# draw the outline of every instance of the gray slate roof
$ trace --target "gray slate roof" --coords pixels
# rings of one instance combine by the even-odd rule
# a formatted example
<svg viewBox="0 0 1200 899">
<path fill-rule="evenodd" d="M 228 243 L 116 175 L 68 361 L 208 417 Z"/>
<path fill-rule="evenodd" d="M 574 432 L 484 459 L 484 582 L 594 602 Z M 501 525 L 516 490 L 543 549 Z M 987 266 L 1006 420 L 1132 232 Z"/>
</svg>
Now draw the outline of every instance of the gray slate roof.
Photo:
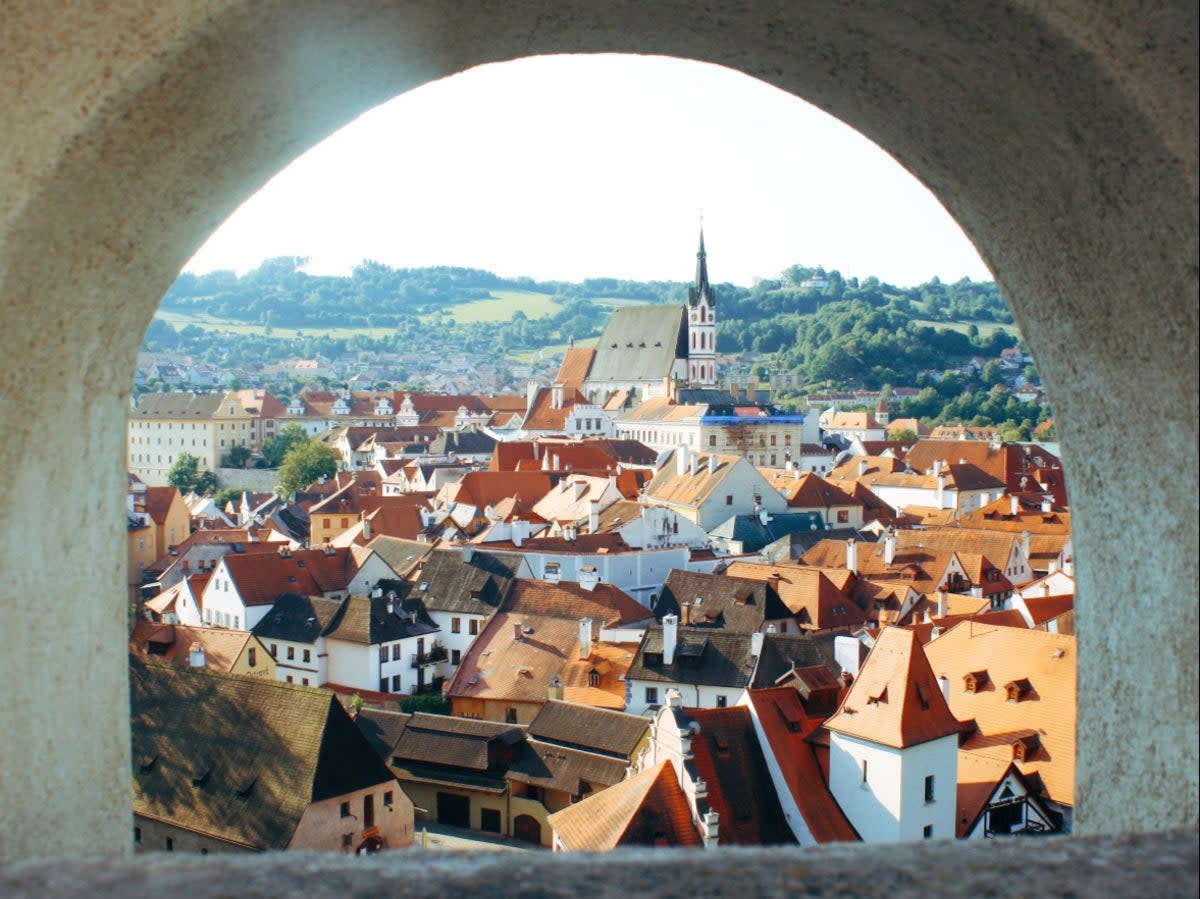
<svg viewBox="0 0 1200 899">
<path fill-rule="evenodd" d="M 614 311 L 596 348 L 596 354 L 587 377 L 588 382 L 613 381 L 661 380 L 669 375 L 676 359 L 687 357 L 685 308 L 680 305 L 644 305 L 620 307 Z"/>
<path fill-rule="evenodd" d="M 307 805 L 378 785 L 395 783 L 394 777 L 330 692 L 263 679 L 165 665 L 130 659 L 133 778 L 133 812 L 254 850 L 287 849 Z"/>
<path fill-rule="evenodd" d="M 803 512 L 799 513 L 772 513 L 765 524 L 758 515 L 752 514 L 733 516 L 710 531 L 711 536 L 741 541 L 745 552 L 755 552 L 784 537 L 798 532 L 821 533 L 825 532 L 825 524 L 820 514 Z"/>
<path fill-rule="evenodd" d="M 679 627 L 676 655 L 672 664 L 655 663 L 654 656 L 661 658 L 663 651 L 662 627 L 656 624 L 646 631 L 626 679 L 668 683 L 692 684 L 739 689 L 749 686 L 754 668 L 754 659 L 751 653 L 752 634 L 701 628 Z"/>
<path fill-rule="evenodd" d="M 754 689 L 774 686 L 776 681 L 793 668 L 804 668 L 814 666 L 823 666 L 835 677 L 841 677 L 841 668 L 834 659 L 835 634 L 803 634 L 766 634 L 761 655 L 752 685 Z"/>
<path fill-rule="evenodd" d="M 675 569 L 670 572 L 654 611 L 659 620 L 667 614 L 677 614 L 682 622 L 694 627 L 715 628 L 748 633 L 759 630 L 766 621 L 787 619 L 793 617 L 774 589 L 765 581 Z"/>
<path fill-rule="evenodd" d="M 528 725 L 528 734 L 546 743 L 608 755 L 625 761 L 630 759 L 645 737 L 650 723 L 644 718 L 619 712 L 555 700 L 545 702 L 536 717 Z"/>
<path fill-rule="evenodd" d="M 418 588 L 413 596 L 421 600 L 427 609 L 434 611 L 491 616 L 506 596 L 524 560 L 522 556 L 473 551 L 469 562 L 464 563 L 460 550 L 435 550 L 425 559 L 415 580 Z"/>
<path fill-rule="evenodd" d="M 282 594 L 268 613 L 250 631 L 261 640 L 275 639 L 301 643 L 313 643 L 325 630 L 337 615 L 342 605 L 342 601 L 301 595 L 293 593 Z"/>
</svg>

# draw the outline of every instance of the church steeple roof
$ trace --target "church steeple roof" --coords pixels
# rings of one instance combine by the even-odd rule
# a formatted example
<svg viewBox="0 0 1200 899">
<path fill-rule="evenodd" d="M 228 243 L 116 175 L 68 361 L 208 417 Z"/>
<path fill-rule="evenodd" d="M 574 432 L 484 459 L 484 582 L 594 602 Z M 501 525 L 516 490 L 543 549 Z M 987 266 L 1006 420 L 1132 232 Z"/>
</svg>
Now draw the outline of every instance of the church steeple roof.
<svg viewBox="0 0 1200 899">
<path fill-rule="evenodd" d="M 715 305 L 715 296 L 709 285 L 703 230 L 701 227 L 697 257 L 695 283 L 689 290 L 689 305 L 695 305 L 702 300 L 707 302 L 709 306 Z"/>
</svg>

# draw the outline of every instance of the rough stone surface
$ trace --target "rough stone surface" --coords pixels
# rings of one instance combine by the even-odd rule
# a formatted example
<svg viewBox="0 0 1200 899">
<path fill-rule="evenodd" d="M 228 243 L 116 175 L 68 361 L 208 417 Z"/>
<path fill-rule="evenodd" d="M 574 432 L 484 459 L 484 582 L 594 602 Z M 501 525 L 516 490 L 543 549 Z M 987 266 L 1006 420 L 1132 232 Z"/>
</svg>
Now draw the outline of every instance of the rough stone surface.
<svg viewBox="0 0 1200 899">
<path fill-rule="evenodd" d="M 6 4 L 0 40 L 0 370 L 6 451 L 0 463 L 0 603 L 7 613 L 0 643 L 5 760 L 0 770 L 0 858 L 129 852 L 129 774 L 122 565 L 123 423 L 137 345 L 155 307 L 180 267 L 227 215 L 283 165 L 363 111 L 413 86 L 480 63 L 541 53 L 619 51 L 676 55 L 734 67 L 815 102 L 881 144 L 934 191 L 979 247 L 1012 304 L 1055 404 L 1078 530 L 1080 691 L 1077 829 L 1081 832 L 1150 830 L 1197 824 L 1197 750 L 1198 416 L 1197 7 L 1183 0 L 1021 0 L 965 6 L 956 0 L 915 0 L 902 4 L 839 0 L 784 4 L 542 0 L 427 2 L 423 0 L 114 0 L 93 5 Z"/>
<path fill-rule="evenodd" d="M 1194 897 L 1200 885 L 1196 831 L 1175 833 L 1081 838 L 1016 838 L 957 844 L 931 842 L 873 852 L 865 865 L 862 846 L 845 844 L 806 849 L 637 850 L 610 854 L 490 853 L 463 854 L 409 850 L 367 858 L 306 853 L 274 853 L 265 855 L 188 857 L 164 853 L 141 855 L 131 860 L 45 864 L 29 862 L 0 867 L 0 893 L 14 898 L 51 899 L 78 896 L 83 883 L 91 894 L 112 897 L 170 896 L 179 899 L 222 896 L 254 897 L 334 895 L 347 899 L 399 895 L 410 897 L 482 896 L 589 897 L 669 896 L 706 897 L 736 894 L 749 897 L 844 896 L 907 899 L 1004 896 L 1034 892 L 1045 897 L 1139 896 Z"/>
</svg>

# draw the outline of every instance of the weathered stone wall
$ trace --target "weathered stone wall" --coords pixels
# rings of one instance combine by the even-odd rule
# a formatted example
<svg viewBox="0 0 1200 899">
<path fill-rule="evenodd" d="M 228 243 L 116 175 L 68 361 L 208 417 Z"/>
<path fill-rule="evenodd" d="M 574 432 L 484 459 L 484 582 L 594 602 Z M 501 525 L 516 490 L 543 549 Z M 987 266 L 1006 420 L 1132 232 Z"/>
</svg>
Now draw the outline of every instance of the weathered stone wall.
<svg viewBox="0 0 1200 899">
<path fill-rule="evenodd" d="M 735 67 L 817 103 L 881 144 L 932 189 L 973 238 L 1013 305 L 1056 407 L 1074 508 L 1080 597 L 1079 833 L 1195 825 L 1197 820 L 1197 317 L 1197 10 L 1184 0 L 1015 0 L 1006 4 L 921 0 L 895 5 L 836 0 L 758 6 L 727 0 L 614 3 L 597 0 L 510 0 L 503 4 L 409 0 L 164 0 L 155 4 L 117 0 L 103 5 L 7 4 L 0 37 L 0 358 L 5 444 L 0 522 L 22 521 L 37 508 L 41 526 L 0 534 L 0 602 L 8 613 L 0 642 L 0 677 L 32 688 L 5 692 L 4 766 L 0 767 L 0 857 L 128 853 L 131 833 L 123 599 L 124 418 L 137 347 L 158 300 L 188 257 L 236 206 L 291 159 L 366 109 L 420 83 L 484 62 L 548 52 L 622 51 L 676 55 Z"/>
</svg>

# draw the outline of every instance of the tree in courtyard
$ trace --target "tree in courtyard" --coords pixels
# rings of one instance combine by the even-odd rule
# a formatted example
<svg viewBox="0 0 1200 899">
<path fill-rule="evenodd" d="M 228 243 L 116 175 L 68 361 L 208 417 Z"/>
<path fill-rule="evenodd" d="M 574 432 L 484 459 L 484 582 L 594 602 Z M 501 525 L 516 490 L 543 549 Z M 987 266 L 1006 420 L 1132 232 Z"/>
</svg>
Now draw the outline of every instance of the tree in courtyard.
<svg viewBox="0 0 1200 899">
<path fill-rule="evenodd" d="M 296 423 L 291 423 L 282 429 L 278 435 L 265 441 L 261 451 L 264 463 L 269 468 L 278 468 L 282 463 L 289 450 L 298 445 L 307 442 L 309 438 L 302 426 Z"/>
<path fill-rule="evenodd" d="M 192 492 L 200 475 L 200 459 L 188 453 L 181 453 L 169 471 L 167 477 L 168 484 L 177 488 L 184 494 Z"/>
<path fill-rule="evenodd" d="M 228 467 L 243 468 L 249 460 L 251 455 L 250 448 L 243 446 L 234 446 L 229 451 L 224 461 Z"/>
<path fill-rule="evenodd" d="M 201 496 L 211 496 L 219 488 L 215 474 L 211 471 L 206 469 L 199 474 L 192 489 L 197 494 Z"/>
<path fill-rule="evenodd" d="M 308 440 L 288 450 L 279 469 L 279 493 L 287 498 L 324 476 L 329 477 L 335 474 L 337 469 L 337 458 L 332 448 L 318 441 Z"/>
</svg>

